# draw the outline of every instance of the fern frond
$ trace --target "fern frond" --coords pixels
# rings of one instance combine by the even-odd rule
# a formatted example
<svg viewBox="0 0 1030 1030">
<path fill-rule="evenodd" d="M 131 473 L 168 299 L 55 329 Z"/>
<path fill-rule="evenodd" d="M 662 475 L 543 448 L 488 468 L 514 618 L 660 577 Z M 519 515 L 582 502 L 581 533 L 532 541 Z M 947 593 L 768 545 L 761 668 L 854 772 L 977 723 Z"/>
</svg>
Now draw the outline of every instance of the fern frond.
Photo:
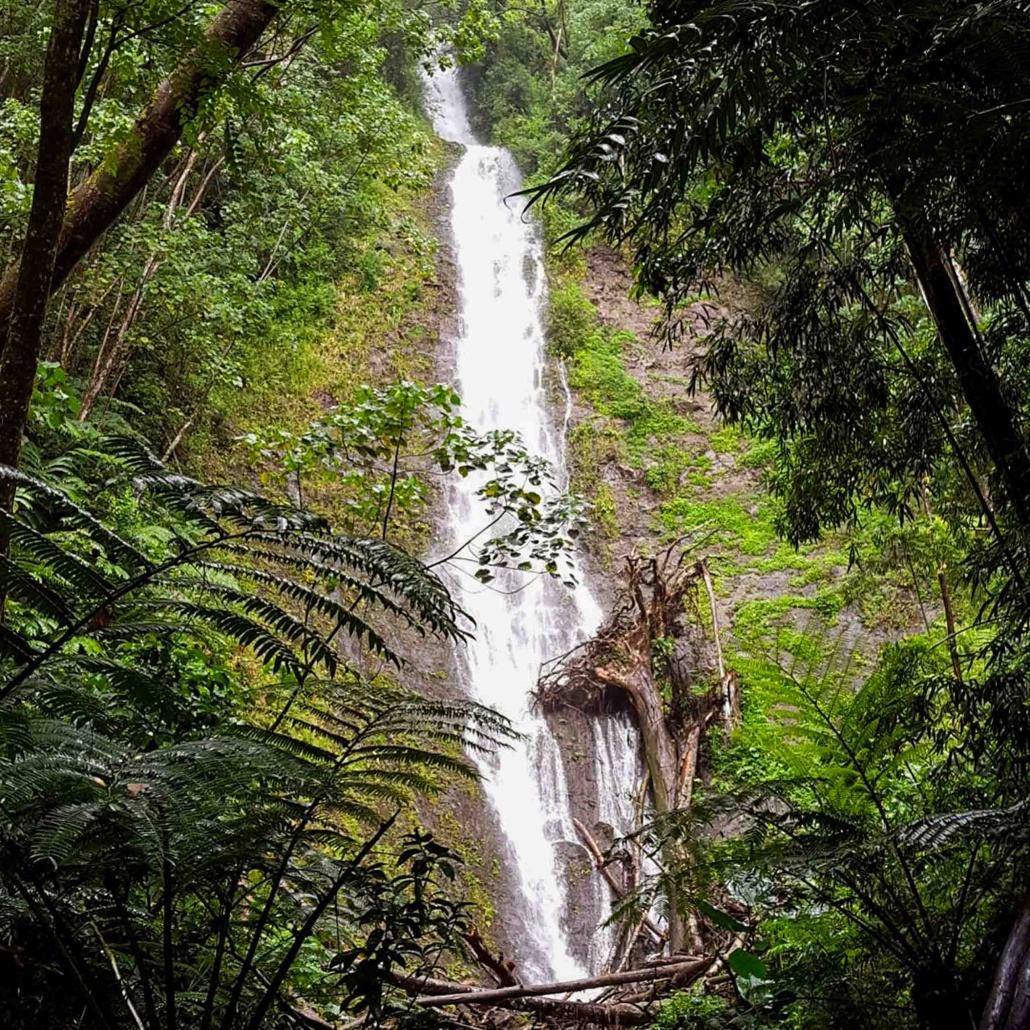
<svg viewBox="0 0 1030 1030">
<path fill-rule="evenodd" d="M 0 530 L 6 533 L 13 548 L 29 556 L 72 587 L 83 597 L 101 597 L 113 589 L 113 585 L 95 569 L 67 550 L 54 543 L 52 539 L 20 520 L 13 518 L 5 512 L 0 512 Z"/>
<path fill-rule="evenodd" d="M 134 568 L 146 568 L 151 564 L 138 549 L 109 529 L 84 508 L 74 503 L 65 493 L 50 486 L 37 478 L 28 476 L 16 469 L 0 464 L 0 480 L 11 481 L 27 490 L 33 497 L 44 502 L 70 528 L 82 528 L 91 538 L 102 544 L 109 553 L 118 559 L 127 561 Z M 13 518 L 9 512 L 3 511 L 7 518 Z"/>
<path fill-rule="evenodd" d="M 70 625 L 75 619 L 74 612 L 67 606 L 59 593 L 27 572 L 5 556 L 0 555 L 0 592 L 18 600 L 65 625 Z"/>
<path fill-rule="evenodd" d="M 282 639 L 260 623 L 233 610 L 182 602 L 163 602 L 164 607 L 179 611 L 185 619 L 201 620 L 215 629 L 254 651 L 256 655 L 278 672 L 283 670 L 299 677 L 303 672 L 305 663 Z"/>
<path fill-rule="evenodd" d="M 933 850 L 939 849 L 958 840 L 979 839 L 990 839 L 1001 840 L 1011 844 L 1017 841 L 1024 842 L 1030 840 L 1030 797 L 1006 808 L 973 810 L 939 814 L 910 822 L 896 831 L 896 840 L 905 847 Z"/>
</svg>

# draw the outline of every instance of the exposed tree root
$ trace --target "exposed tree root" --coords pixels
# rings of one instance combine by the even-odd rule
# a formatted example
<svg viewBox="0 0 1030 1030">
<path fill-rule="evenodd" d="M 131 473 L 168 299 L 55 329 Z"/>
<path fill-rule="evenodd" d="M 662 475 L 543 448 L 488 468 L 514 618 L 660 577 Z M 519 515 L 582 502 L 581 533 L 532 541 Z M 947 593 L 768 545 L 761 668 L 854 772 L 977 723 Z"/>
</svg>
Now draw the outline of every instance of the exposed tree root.
<svg viewBox="0 0 1030 1030">
<path fill-rule="evenodd" d="M 738 707 L 735 675 L 725 667 L 714 588 L 704 561 L 689 561 L 680 540 L 656 556 L 629 556 L 625 565 L 625 584 L 612 616 L 592 640 L 564 656 L 542 676 L 536 696 L 542 707 L 553 709 L 564 706 L 604 710 L 606 694 L 618 693 L 631 708 L 641 735 L 654 810 L 658 818 L 690 807 L 706 729 L 714 717 L 728 728 L 733 725 Z M 671 951 L 702 951 L 697 922 L 676 897 L 669 896 L 668 943 Z M 666 868 L 683 867 L 683 855 L 665 855 Z M 603 875 L 607 872 L 602 861 L 597 864 Z"/>
</svg>

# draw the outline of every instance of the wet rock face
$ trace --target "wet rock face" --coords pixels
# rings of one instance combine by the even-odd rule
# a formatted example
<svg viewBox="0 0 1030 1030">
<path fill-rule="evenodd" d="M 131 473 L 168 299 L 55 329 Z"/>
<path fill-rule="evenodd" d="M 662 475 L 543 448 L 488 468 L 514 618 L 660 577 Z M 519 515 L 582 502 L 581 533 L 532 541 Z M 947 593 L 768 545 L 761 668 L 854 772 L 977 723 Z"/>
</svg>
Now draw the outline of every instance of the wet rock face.
<svg viewBox="0 0 1030 1030">
<path fill-rule="evenodd" d="M 565 910 L 562 915 L 562 925 L 569 940 L 574 958 L 586 968 L 593 967 L 595 932 L 605 915 L 597 887 L 598 876 L 591 856 L 583 845 L 567 841 L 560 841 L 555 844 L 557 869 L 565 884 Z"/>
</svg>

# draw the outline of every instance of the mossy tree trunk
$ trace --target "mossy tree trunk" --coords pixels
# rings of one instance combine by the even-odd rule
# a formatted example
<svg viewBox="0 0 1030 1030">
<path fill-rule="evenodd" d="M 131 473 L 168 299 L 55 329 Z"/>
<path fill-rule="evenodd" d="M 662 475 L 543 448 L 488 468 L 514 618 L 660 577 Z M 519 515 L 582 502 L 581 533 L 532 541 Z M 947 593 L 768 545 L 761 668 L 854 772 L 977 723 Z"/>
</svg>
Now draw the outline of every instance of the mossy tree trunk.
<svg viewBox="0 0 1030 1030">
<path fill-rule="evenodd" d="M 19 266 L 8 273 L 10 297 L 5 314 L 6 331 L 0 339 L 0 464 L 17 465 L 35 374 L 67 195 L 69 165 L 73 143 L 73 117 L 79 56 L 91 0 L 55 0 L 54 15 L 46 52 L 40 110 L 40 131 L 31 208 Z M 6 479 L 0 487 L 0 507 L 10 509 L 15 485 Z M 5 541 L 0 540 L 0 549 L 5 549 Z"/>
</svg>

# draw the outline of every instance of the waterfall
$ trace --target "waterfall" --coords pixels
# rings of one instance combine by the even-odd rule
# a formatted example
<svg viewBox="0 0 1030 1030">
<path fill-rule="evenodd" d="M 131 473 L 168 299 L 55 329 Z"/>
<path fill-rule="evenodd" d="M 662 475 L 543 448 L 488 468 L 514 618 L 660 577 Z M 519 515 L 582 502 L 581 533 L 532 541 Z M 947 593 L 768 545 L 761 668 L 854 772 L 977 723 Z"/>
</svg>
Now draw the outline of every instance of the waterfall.
<svg viewBox="0 0 1030 1030">
<path fill-rule="evenodd" d="M 561 654 L 596 630 L 602 614 L 586 583 L 571 590 L 545 577 L 529 581 L 501 575 L 488 587 L 468 575 L 459 577 L 456 587 L 462 605 L 476 620 L 476 635 L 461 660 L 463 685 L 469 696 L 507 715 L 524 735 L 525 743 L 481 761 L 485 792 L 506 839 L 511 867 L 507 871 L 520 895 L 518 966 L 528 978 L 567 979 L 589 971 L 575 956 L 564 922 L 567 888 L 557 866 L 555 843 L 576 841 L 562 756 L 545 719 L 528 704 L 543 662 Z M 542 315 L 546 301 L 546 282 L 538 227 L 521 217 L 522 204 L 503 199 L 520 185 L 519 172 L 511 155 L 502 148 L 481 145 L 474 135 L 456 70 L 450 69 L 426 77 L 426 101 L 438 135 L 466 147 L 451 177 L 451 226 L 458 271 L 460 321 L 454 344 L 455 372 L 467 419 L 481 431 L 498 428 L 518 430 L 530 450 L 548 458 L 564 476 L 564 440 L 549 412 L 544 381 L 545 349 Z M 622 725 L 596 728 L 595 774 L 599 779 L 603 818 L 612 818 L 617 832 L 627 831 L 625 804 L 612 807 L 615 798 L 634 789 L 640 775 L 635 736 Z M 484 527 L 472 477 L 453 487 L 448 500 L 447 537 L 460 543 Z M 590 965 L 605 961 L 605 933 L 589 943 Z M 597 906 L 607 916 L 607 892 L 597 876 Z M 638 771 L 632 783 L 618 782 L 631 765 Z"/>
</svg>

